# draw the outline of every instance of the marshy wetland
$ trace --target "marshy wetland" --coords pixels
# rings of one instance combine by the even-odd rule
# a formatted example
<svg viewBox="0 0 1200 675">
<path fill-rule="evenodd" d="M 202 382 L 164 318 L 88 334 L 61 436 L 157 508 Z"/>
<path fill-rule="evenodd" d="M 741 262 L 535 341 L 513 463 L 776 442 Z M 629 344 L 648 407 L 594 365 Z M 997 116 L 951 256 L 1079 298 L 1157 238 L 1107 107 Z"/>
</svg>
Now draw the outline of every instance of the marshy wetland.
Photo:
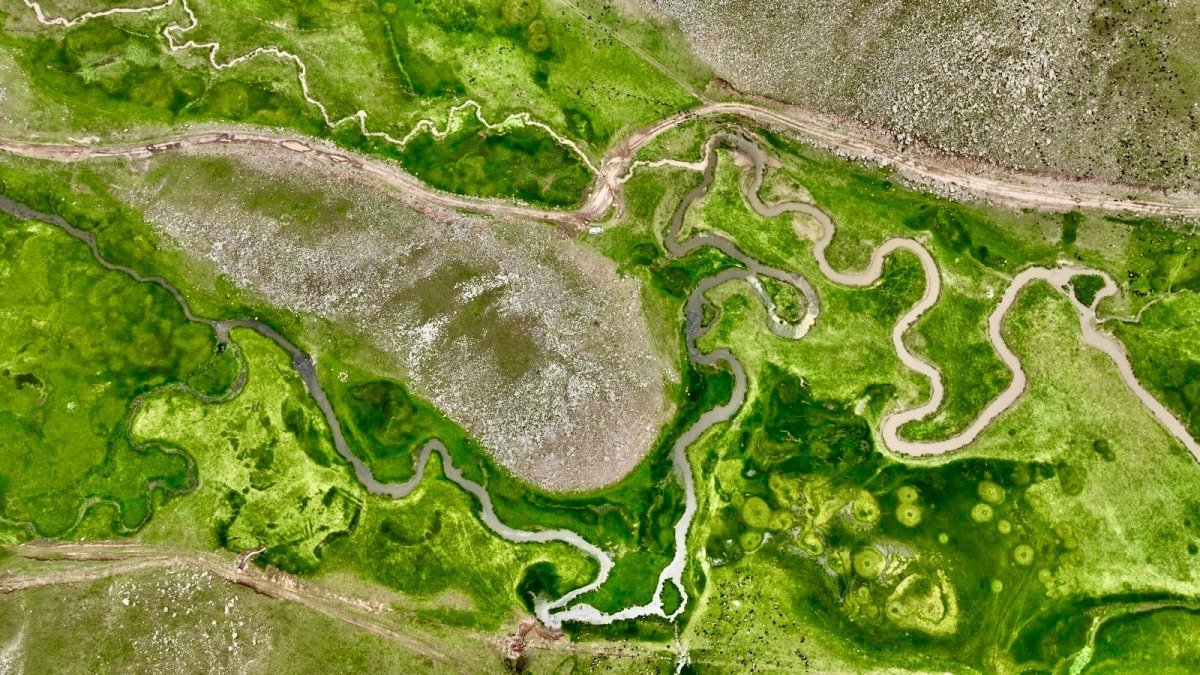
<svg viewBox="0 0 1200 675">
<path fill-rule="evenodd" d="M 272 669 L 271 651 L 296 646 L 296 664 L 433 671 L 628 672 L 858 671 L 1107 672 L 1194 664 L 1197 647 L 1184 639 L 1160 654 L 1134 648 L 1190 630 L 1200 601 L 1200 404 L 1194 334 L 1200 271 L 1194 204 L 1176 194 L 1123 196 L 1088 186 L 986 176 L 973 186 L 995 203 L 954 201 L 916 188 L 956 170 L 918 162 L 885 169 L 813 147 L 811 123 L 762 104 L 714 100 L 705 67 L 678 55 L 678 36 L 649 15 L 594 2 L 353 3 L 255 4 L 252 12 L 181 0 L 127 10 L 29 3 L 0 4 L 3 95 L 29 111 L 0 123 L 0 427 L 5 437 L 0 483 L 0 669 Z M 91 634 L 66 644 L 60 634 L 87 623 L 129 633 L 129 649 Z M 319 645 L 296 637 L 305 626 L 329 637 Z M 849 153 L 889 152 L 845 142 Z"/>
</svg>

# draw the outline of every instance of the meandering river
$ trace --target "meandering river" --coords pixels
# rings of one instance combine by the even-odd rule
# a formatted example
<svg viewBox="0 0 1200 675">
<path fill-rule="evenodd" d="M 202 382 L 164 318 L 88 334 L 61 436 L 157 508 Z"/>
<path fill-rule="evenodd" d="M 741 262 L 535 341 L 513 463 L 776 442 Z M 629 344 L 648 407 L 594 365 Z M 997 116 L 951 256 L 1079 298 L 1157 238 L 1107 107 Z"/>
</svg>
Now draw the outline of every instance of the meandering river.
<svg viewBox="0 0 1200 675">
<path fill-rule="evenodd" d="M 1124 382 L 1164 427 L 1200 460 L 1200 447 L 1183 424 L 1136 380 L 1126 352 L 1117 340 L 1098 328 L 1095 307 L 1100 300 L 1118 292 L 1109 274 L 1066 262 L 1055 268 L 1034 267 L 1017 274 L 989 318 L 989 339 L 1014 376 L 1008 388 L 990 404 L 966 430 L 951 438 L 930 442 L 906 441 L 898 432 L 905 423 L 926 418 L 940 407 L 945 394 L 940 370 L 908 349 L 902 337 L 938 300 L 942 281 L 935 261 L 923 244 L 913 238 L 888 239 L 874 251 L 867 269 L 849 272 L 834 270 L 825 255 L 837 229 L 827 213 L 805 202 L 762 203 L 758 195 L 768 157 L 757 143 L 737 134 L 721 133 L 710 138 L 703 150 L 701 183 L 686 194 L 673 215 L 664 242 L 668 255 L 679 258 L 707 245 L 720 250 L 741 265 L 702 279 L 686 301 L 684 325 L 688 359 L 699 366 L 728 368 L 735 380 L 729 401 L 706 411 L 674 441 L 671 452 L 674 470 L 684 489 L 685 509 L 675 527 L 672 561 L 661 571 L 652 601 L 608 614 L 576 599 L 604 585 L 615 563 L 611 555 L 571 530 L 520 530 L 502 523 L 485 488 L 462 475 L 442 443 L 433 439 L 419 451 L 413 477 L 403 484 L 378 481 L 365 463 L 349 448 L 334 410 L 318 378 L 313 358 L 266 323 L 251 319 L 211 319 L 195 315 L 185 298 L 171 282 L 109 261 L 100 253 L 93 235 L 52 214 L 43 213 L 0 195 L 0 210 L 13 216 L 53 224 L 87 245 L 98 264 L 142 282 L 157 285 L 171 294 L 188 320 L 210 326 L 221 343 L 229 344 L 231 330 L 242 327 L 259 333 L 286 351 L 327 423 L 337 452 L 352 465 L 357 477 L 370 493 L 400 499 L 410 494 L 422 480 L 431 454 L 438 453 L 447 478 L 478 499 L 481 519 L 498 536 L 515 543 L 566 543 L 597 562 L 599 572 L 593 581 L 558 598 L 538 601 L 535 613 L 544 624 L 554 628 L 571 621 L 598 624 L 647 616 L 676 619 L 690 600 L 682 578 L 689 558 L 687 536 L 697 511 L 696 485 L 686 451 L 709 429 L 732 418 L 743 405 L 747 391 L 746 373 L 738 358 L 726 348 L 702 353 L 695 343 L 710 327 L 702 321 L 706 292 L 731 280 L 748 280 L 769 312 L 771 331 L 782 337 L 801 340 L 815 324 L 821 312 L 820 298 L 808 279 L 788 271 L 767 266 L 741 251 L 734 242 L 718 234 L 706 233 L 679 240 L 687 210 L 708 191 L 714 181 L 718 147 L 729 146 L 754 162 L 750 181 L 743 182 L 742 192 L 755 211 L 766 218 L 789 212 L 804 213 L 821 223 L 824 232 L 812 249 L 820 270 L 832 283 L 864 287 L 880 280 L 887 256 L 905 249 L 919 259 L 925 275 L 924 295 L 893 325 L 892 343 L 902 363 L 930 380 L 930 398 L 914 407 L 889 413 L 881 422 L 880 434 L 885 445 L 896 454 L 938 455 L 962 448 L 1017 402 L 1027 384 L 1020 361 L 1001 337 L 1001 325 L 1021 290 L 1030 283 L 1044 280 L 1068 297 L 1079 315 L 1084 342 L 1108 354 Z M 804 299 L 804 315 L 797 323 L 780 320 L 771 299 L 756 279 L 766 276 L 793 286 Z M 1090 306 L 1082 305 L 1071 292 L 1070 283 L 1078 275 L 1099 275 L 1106 283 Z M 668 613 L 664 596 L 669 583 L 679 592 L 680 603 Z"/>
</svg>

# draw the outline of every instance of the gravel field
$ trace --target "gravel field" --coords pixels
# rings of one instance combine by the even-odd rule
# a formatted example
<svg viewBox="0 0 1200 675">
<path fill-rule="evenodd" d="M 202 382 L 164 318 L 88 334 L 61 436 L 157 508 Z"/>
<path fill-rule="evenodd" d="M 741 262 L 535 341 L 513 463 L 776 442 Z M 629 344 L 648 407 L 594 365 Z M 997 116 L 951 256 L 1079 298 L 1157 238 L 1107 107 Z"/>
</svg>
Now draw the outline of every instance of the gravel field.
<svg viewBox="0 0 1200 675">
<path fill-rule="evenodd" d="M 1194 189 L 1200 182 L 1197 154 L 1200 149 L 1200 50 L 1199 4 L 1193 0 L 1000 0 L 990 3 L 922 0 L 774 0 L 645 0 L 650 6 L 676 20 L 703 59 L 737 88 L 888 130 L 903 144 L 919 142 L 947 151 L 1023 169 L 1163 187 Z"/>
<path fill-rule="evenodd" d="M 150 220 L 192 256 L 205 259 L 239 286 L 256 289 L 267 301 L 301 313 L 327 318 L 358 332 L 394 358 L 391 364 L 372 364 L 378 371 L 395 373 L 465 427 L 515 473 L 549 490 L 575 490 L 601 487 L 626 475 L 651 447 L 670 409 L 664 386 L 673 375 L 669 359 L 655 352 L 641 307 L 639 282 L 618 276 L 613 263 L 547 225 L 434 212 L 422 215 L 391 199 L 284 152 L 239 159 L 206 151 L 142 166 L 146 177 L 130 182 L 125 194 L 144 207 Z M 199 155 L 229 163 L 231 176 L 212 182 L 212 167 L 188 166 Z M 292 194 L 302 207 L 274 203 L 276 197 Z"/>
</svg>

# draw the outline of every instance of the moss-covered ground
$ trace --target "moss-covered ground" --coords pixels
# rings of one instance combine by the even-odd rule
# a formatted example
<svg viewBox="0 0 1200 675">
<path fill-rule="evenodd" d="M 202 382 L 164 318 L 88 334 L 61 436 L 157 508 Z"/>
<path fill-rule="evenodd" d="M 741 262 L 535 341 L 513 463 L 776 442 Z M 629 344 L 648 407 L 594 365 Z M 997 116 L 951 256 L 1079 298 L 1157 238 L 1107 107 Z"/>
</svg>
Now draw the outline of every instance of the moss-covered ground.
<svg viewBox="0 0 1200 675">
<path fill-rule="evenodd" d="M 104 271 L 92 258 L 86 246 L 52 226 L 0 216 L 0 383 L 0 435 L 4 436 L 5 460 L 0 466 L 0 517 L 15 536 L 61 537 L 78 535 L 80 523 L 89 537 L 136 530 L 149 520 L 161 496 L 192 490 L 195 480 L 193 464 L 169 445 L 146 444 L 130 439 L 127 416 L 136 399 L 162 387 L 183 383 L 188 377 L 209 381 L 213 390 L 221 387 L 210 379 L 223 366 L 208 328 L 188 323 L 172 298 L 162 289 L 139 284 L 119 272 Z"/>
</svg>

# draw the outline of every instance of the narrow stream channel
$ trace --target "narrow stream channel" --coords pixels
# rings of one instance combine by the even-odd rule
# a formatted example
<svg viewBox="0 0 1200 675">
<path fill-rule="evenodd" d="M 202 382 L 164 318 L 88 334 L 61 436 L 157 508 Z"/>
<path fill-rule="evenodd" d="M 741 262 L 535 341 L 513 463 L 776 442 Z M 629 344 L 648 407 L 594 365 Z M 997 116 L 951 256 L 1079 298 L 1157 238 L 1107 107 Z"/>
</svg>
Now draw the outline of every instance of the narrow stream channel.
<svg viewBox="0 0 1200 675">
<path fill-rule="evenodd" d="M 1020 290 L 1031 281 L 1045 281 L 1067 296 L 1078 313 L 1085 343 L 1107 353 L 1132 391 L 1166 429 L 1200 460 L 1200 447 L 1178 420 L 1137 381 L 1123 347 L 1113 337 L 1098 330 L 1095 307 L 1101 298 L 1117 293 L 1116 285 L 1107 273 L 1066 263 L 1056 268 L 1030 267 L 1015 278 L 989 319 L 989 340 L 1014 374 L 1013 383 L 982 412 L 969 429 L 952 438 L 933 442 L 910 442 L 898 437 L 901 424 L 928 416 L 941 406 L 943 390 L 940 370 L 906 349 L 902 335 L 938 300 L 941 279 L 932 257 L 919 241 L 903 238 L 890 239 L 875 250 L 867 270 L 838 273 L 824 257 L 836 229 L 829 215 L 811 204 L 792 202 L 764 205 L 758 197 L 768 156 L 761 146 L 739 135 L 720 132 L 706 142 L 702 182 L 686 194 L 674 213 L 663 243 L 670 257 L 681 258 L 707 245 L 721 251 L 741 265 L 702 279 L 685 302 L 685 338 L 688 359 L 698 366 L 729 368 L 735 382 L 729 401 L 706 411 L 675 440 L 671 452 L 673 467 L 685 493 L 685 510 L 674 529 L 674 556 L 661 573 L 651 602 L 607 614 L 587 604 L 570 603 L 605 584 L 615 563 L 610 555 L 571 530 L 520 530 L 501 523 L 485 488 L 462 475 L 441 440 L 431 440 L 419 451 L 413 477 L 402 484 L 377 481 L 368 466 L 349 449 L 339 421 L 318 378 L 313 358 L 265 323 L 251 319 L 215 320 L 195 315 L 178 289 L 160 276 L 144 276 L 132 268 L 110 262 L 99 252 L 94 236 L 55 215 L 45 214 L 0 195 L 0 210 L 16 217 L 54 225 L 87 245 L 96 261 L 107 270 L 121 272 L 137 281 L 157 285 L 171 294 L 188 320 L 209 326 L 222 344 L 230 344 L 230 330 L 240 327 L 255 331 L 285 350 L 327 423 L 337 452 L 353 466 L 356 476 L 370 493 L 400 499 L 408 495 L 421 483 L 431 453 L 438 452 L 447 478 L 479 500 L 481 521 L 503 539 L 518 543 L 566 543 L 599 563 L 596 579 L 552 601 L 539 600 L 534 611 L 544 625 L 556 628 L 569 621 L 598 624 L 649 616 L 674 620 L 686 609 L 689 598 L 682 579 L 688 560 L 687 536 L 697 511 L 696 486 L 686 450 L 708 430 L 732 418 L 743 404 L 748 390 L 744 365 L 726 348 L 702 353 L 695 344 L 709 329 L 702 320 L 706 293 L 728 281 L 747 280 L 768 310 L 771 331 L 784 338 L 800 339 L 810 331 L 821 311 L 820 298 L 807 278 L 765 265 L 741 251 L 734 242 L 718 234 L 702 233 L 679 242 L 685 216 L 693 204 L 707 193 L 715 179 L 718 146 L 731 146 L 754 162 L 752 179 L 742 184 L 743 195 L 760 215 L 771 218 L 787 212 L 803 212 L 818 220 L 826 229 L 812 250 L 823 274 L 836 284 L 870 286 L 881 278 L 884 259 L 897 250 L 906 250 L 918 256 L 926 276 L 926 292 L 893 326 L 893 344 L 902 363 L 930 379 L 932 396 L 922 404 L 886 415 L 880 426 L 885 445 L 893 451 L 913 455 L 943 454 L 966 445 L 1020 397 L 1026 386 L 1020 362 L 1003 341 L 999 327 Z M 792 325 L 779 320 L 772 300 L 756 280 L 761 275 L 794 286 L 805 299 L 804 318 Z M 1072 278 L 1086 273 L 1103 277 L 1106 284 L 1090 307 L 1080 304 L 1069 290 Z M 680 593 L 679 606 L 667 614 L 663 595 L 669 583 Z"/>
</svg>

